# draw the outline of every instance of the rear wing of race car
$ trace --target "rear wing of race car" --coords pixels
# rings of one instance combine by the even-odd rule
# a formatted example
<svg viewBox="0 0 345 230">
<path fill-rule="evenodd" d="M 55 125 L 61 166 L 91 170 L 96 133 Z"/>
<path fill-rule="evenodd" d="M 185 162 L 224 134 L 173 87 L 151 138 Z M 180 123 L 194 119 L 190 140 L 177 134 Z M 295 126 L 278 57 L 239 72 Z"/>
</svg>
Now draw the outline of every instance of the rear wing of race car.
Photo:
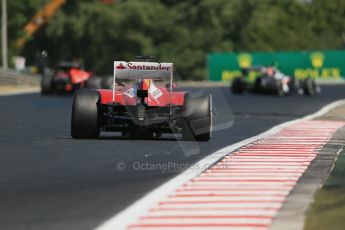
<svg viewBox="0 0 345 230">
<path fill-rule="evenodd" d="M 116 79 L 151 79 L 155 80 L 160 79 L 169 79 L 170 83 L 170 92 L 172 92 L 173 74 L 173 63 L 168 63 L 146 62 L 132 62 L 118 61 L 114 61 L 113 89 L 113 103 L 115 100 L 115 91 Z"/>
</svg>

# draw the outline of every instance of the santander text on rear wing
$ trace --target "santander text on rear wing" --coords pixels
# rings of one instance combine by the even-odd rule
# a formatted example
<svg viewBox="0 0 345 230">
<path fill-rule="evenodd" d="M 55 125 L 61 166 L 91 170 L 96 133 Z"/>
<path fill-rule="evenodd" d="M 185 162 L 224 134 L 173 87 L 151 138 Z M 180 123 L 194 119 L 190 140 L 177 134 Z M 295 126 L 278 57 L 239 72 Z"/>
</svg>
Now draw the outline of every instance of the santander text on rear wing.
<svg viewBox="0 0 345 230">
<path fill-rule="evenodd" d="M 168 63 L 146 62 L 132 62 L 118 61 L 114 61 L 113 89 L 113 102 L 115 97 L 115 91 L 116 79 L 151 79 L 156 80 L 161 79 L 170 81 L 170 85 L 172 88 L 173 75 L 173 63 Z M 170 92 L 173 90 L 170 88 Z"/>
<path fill-rule="evenodd" d="M 143 79 L 147 78 L 154 79 L 168 79 L 172 77 L 173 71 L 173 63 L 167 63 L 145 62 L 133 62 L 115 61 L 114 64 L 114 76 L 118 79 Z"/>
</svg>

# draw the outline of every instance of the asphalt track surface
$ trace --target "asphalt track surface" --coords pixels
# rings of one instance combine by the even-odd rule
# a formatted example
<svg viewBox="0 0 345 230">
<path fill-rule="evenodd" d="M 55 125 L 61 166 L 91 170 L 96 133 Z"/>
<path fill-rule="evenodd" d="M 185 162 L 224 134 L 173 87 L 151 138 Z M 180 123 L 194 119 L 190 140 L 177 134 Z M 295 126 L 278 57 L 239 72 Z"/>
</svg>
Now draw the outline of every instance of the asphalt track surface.
<svg viewBox="0 0 345 230">
<path fill-rule="evenodd" d="M 72 140 L 69 133 L 72 98 L 66 96 L 60 97 L 56 96 L 42 97 L 38 94 L 0 96 L 0 229 L 93 229 L 109 218 L 164 182 L 176 175 L 196 161 L 219 149 L 265 131 L 273 126 L 314 112 L 332 101 L 345 98 L 345 86 L 324 86 L 322 94 L 316 97 L 292 95 L 283 97 L 247 94 L 236 96 L 229 93 L 227 88 L 209 88 L 205 90 L 212 92 L 215 111 L 215 126 L 224 128 L 214 132 L 213 139 L 206 143 L 185 142 L 168 134 L 156 140 L 136 140 L 120 137 L 117 133 L 104 135 L 96 140 Z"/>
</svg>

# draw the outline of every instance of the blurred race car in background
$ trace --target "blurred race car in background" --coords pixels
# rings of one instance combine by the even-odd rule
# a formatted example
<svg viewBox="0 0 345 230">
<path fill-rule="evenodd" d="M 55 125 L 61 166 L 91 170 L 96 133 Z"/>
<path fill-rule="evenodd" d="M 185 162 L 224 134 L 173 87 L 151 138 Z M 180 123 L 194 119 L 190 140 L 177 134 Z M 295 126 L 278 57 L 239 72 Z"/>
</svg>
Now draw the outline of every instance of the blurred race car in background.
<svg viewBox="0 0 345 230">
<path fill-rule="evenodd" d="M 73 93 L 75 90 L 88 87 L 89 88 L 101 88 L 102 78 L 93 76 L 91 72 L 88 72 L 83 69 L 80 63 L 76 62 L 60 62 L 56 67 L 52 73 L 53 74 L 46 74 L 42 75 L 41 82 L 41 94 L 46 95 L 56 93 L 60 94 L 67 93 Z"/>
<path fill-rule="evenodd" d="M 187 140 L 207 141 L 211 138 L 212 126 L 212 99 L 211 95 L 207 95 L 187 92 L 178 92 L 174 90 L 176 86 L 173 82 L 173 63 L 158 63 L 154 57 L 137 57 L 135 62 L 114 61 L 113 90 L 104 89 L 92 90 L 78 90 L 74 97 L 71 122 L 71 136 L 74 138 L 97 138 L 101 131 L 117 132 L 121 132 L 122 136 L 151 138 L 154 137 L 159 137 L 164 133 L 182 133 L 183 138 Z"/>
<path fill-rule="evenodd" d="M 234 94 L 241 94 L 248 90 L 255 93 L 259 93 L 274 94 L 281 96 L 293 93 L 309 95 L 312 96 L 320 93 L 321 89 L 313 79 L 308 77 L 302 81 L 290 76 L 284 74 L 274 67 L 254 66 L 247 68 L 241 68 L 242 76 L 237 77 L 233 80 L 231 85 L 231 89 Z"/>
</svg>

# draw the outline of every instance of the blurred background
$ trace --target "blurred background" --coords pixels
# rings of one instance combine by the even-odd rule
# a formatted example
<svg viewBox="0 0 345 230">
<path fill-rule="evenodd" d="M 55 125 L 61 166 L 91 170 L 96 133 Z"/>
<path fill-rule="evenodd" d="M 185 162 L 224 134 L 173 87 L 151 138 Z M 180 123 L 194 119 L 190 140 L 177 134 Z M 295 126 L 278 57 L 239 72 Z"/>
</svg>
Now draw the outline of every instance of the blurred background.
<svg viewBox="0 0 345 230">
<path fill-rule="evenodd" d="M 297 70 L 301 78 L 308 76 L 318 77 L 342 75 L 345 54 L 341 52 L 334 55 L 333 51 L 340 51 L 345 48 L 345 1 L 341 0 L 218 0 L 192 0 L 186 1 L 172 0 L 21 0 L 7 1 L 8 27 L 8 60 L 10 68 L 28 69 L 35 72 L 44 65 L 50 66 L 62 60 L 77 60 L 83 63 L 86 69 L 102 75 L 112 74 L 112 60 L 132 60 L 135 55 L 155 55 L 162 61 L 174 62 L 182 80 L 231 80 L 238 72 L 239 67 L 244 67 L 254 64 L 268 65 L 280 58 L 283 71 L 295 76 Z M 333 57 L 332 65 L 324 66 L 329 55 Z M 288 52 L 272 53 L 274 51 L 294 51 L 295 57 Z M 327 69 L 312 73 L 313 69 L 322 67 Z M 285 60 L 299 59 L 297 63 L 290 63 Z M 304 52 L 318 50 L 315 57 L 315 52 Z M 331 55 L 326 52 L 332 50 Z"/>
</svg>

